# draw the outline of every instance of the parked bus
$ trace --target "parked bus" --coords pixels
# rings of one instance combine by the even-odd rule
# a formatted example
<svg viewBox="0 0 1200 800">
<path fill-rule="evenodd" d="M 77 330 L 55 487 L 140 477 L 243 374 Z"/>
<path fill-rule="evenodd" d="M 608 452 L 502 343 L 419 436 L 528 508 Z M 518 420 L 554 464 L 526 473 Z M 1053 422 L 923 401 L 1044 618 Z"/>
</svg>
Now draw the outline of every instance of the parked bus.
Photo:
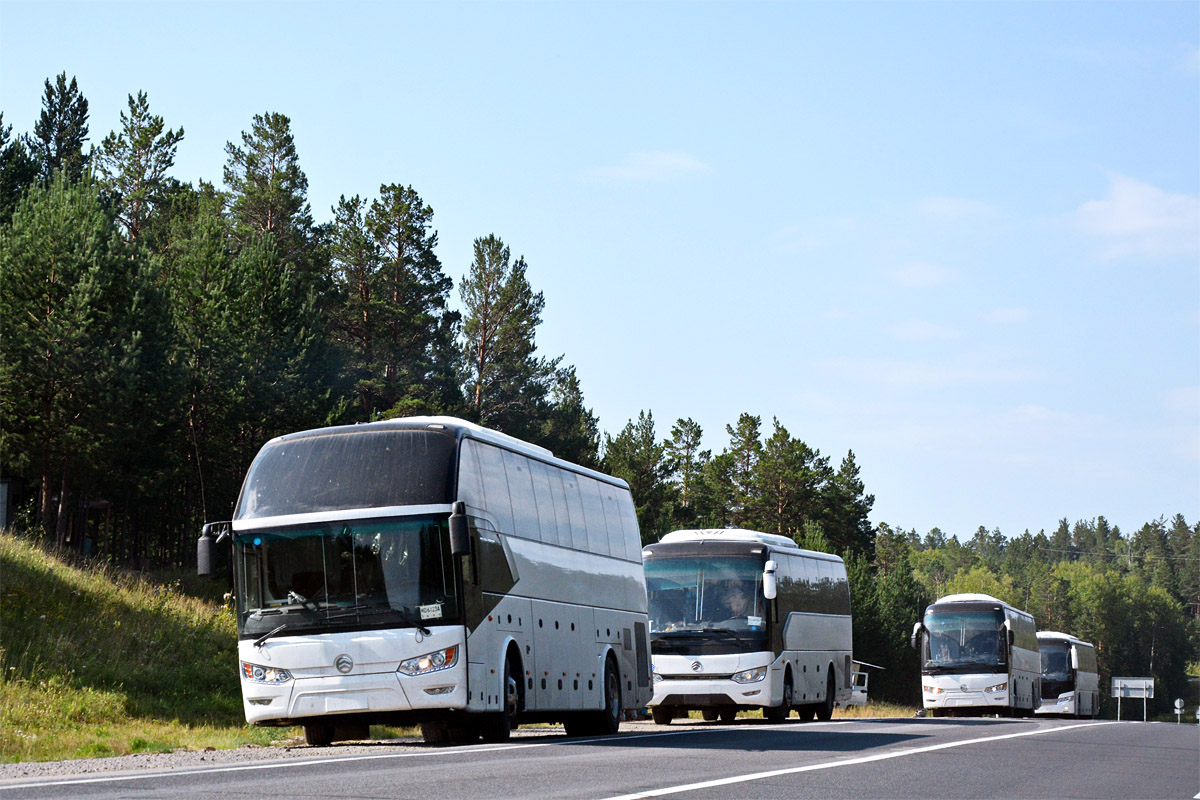
<svg viewBox="0 0 1200 800">
<path fill-rule="evenodd" d="M 1032 714 L 1040 697 L 1041 668 L 1035 622 L 1031 615 L 991 596 L 980 594 L 957 594 L 942 597 L 926 609 L 924 619 L 915 623 L 910 644 L 921 652 L 923 706 L 929 716 L 992 713 L 1021 716 Z"/>
<path fill-rule="evenodd" d="M 1100 708 L 1100 696 L 1097 658 L 1094 646 L 1069 634 L 1051 631 L 1038 631 L 1037 635 L 1041 662 L 1041 705 L 1036 709 L 1036 713 L 1082 717 L 1098 717 Z"/>
<path fill-rule="evenodd" d="M 455 418 L 418 417 L 289 434 L 266 443 L 248 470 L 231 525 L 207 525 L 198 547 L 200 572 L 213 572 L 218 532 L 231 537 L 241 682 L 246 720 L 260 726 L 302 725 L 309 745 L 367 736 L 368 724 L 421 725 L 426 741 L 503 740 L 521 722 L 564 721 L 569 735 L 616 732 L 624 711 L 643 708 L 651 697 L 645 587 L 635 509 L 625 482 L 552 457 L 550 451 Z"/>
<path fill-rule="evenodd" d="M 795 709 L 802 720 L 831 718 L 835 702 L 850 700 L 852 687 L 852 621 L 845 565 L 837 556 L 803 550 L 785 536 L 742 530 L 677 530 L 642 550 L 648 590 L 654 691 L 650 705 L 653 721 L 663 725 L 698 708 L 706 720 L 732 721 L 740 710 L 761 709 L 766 720 L 782 723 Z"/>
</svg>

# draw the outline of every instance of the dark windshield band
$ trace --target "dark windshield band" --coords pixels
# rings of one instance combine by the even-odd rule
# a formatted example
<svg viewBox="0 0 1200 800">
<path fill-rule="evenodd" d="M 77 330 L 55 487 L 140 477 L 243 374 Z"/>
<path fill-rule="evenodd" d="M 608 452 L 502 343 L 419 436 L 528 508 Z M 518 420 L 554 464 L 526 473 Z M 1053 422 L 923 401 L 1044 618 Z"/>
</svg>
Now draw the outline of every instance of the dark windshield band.
<svg viewBox="0 0 1200 800">
<path fill-rule="evenodd" d="M 429 517 L 345 520 L 249 531 L 235 535 L 235 550 L 238 573 L 238 633 L 244 638 L 256 638 L 285 624 L 285 636 L 333 630 L 390 627 L 421 627 L 453 623 L 461 618 L 452 560 L 449 554 L 447 517 Z"/>
</svg>

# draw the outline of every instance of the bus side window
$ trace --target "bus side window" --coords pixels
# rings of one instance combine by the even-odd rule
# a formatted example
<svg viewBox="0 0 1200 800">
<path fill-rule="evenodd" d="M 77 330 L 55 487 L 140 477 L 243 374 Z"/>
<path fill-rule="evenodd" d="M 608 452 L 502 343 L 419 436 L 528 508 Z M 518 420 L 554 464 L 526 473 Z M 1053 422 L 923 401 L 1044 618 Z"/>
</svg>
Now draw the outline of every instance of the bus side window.
<svg viewBox="0 0 1200 800">
<path fill-rule="evenodd" d="M 578 480 L 586 525 L 588 551 L 601 555 L 610 555 L 608 535 L 603 506 L 598 483 L 592 478 L 584 476 L 578 476 Z"/>
<path fill-rule="evenodd" d="M 514 528 L 511 503 L 502 452 L 499 448 L 481 442 L 479 446 L 480 466 L 485 493 L 486 505 L 484 506 L 495 519 L 501 533 L 512 533 Z"/>
</svg>

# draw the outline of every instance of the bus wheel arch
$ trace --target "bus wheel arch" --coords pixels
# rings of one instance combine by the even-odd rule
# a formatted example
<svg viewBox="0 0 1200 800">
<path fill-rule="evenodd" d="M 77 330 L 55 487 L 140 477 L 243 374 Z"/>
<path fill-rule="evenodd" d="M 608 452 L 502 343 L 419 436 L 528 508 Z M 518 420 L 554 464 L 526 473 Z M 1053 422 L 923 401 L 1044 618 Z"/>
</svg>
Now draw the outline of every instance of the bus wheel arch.
<svg viewBox="0 0 1200 800">
<path fill-rule="evenodd" d="M 523 666 L 519 648 L 514 640 L 510 640 L 507 644 L 504 653 L 502 672 L 500 676 L 500 711 L 488 713 L 479 726 L 484 742 L 500 742 L 509 740 L 512 731 L 518 727 L 520 716 L 524 708 L 524 697 Z"/>
</svg>

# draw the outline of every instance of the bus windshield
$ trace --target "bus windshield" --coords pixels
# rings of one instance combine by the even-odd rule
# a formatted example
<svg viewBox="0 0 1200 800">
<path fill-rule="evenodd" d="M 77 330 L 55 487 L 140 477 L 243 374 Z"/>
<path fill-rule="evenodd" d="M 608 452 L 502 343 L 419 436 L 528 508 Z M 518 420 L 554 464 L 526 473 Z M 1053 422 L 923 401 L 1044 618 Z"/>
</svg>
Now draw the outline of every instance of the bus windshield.
<svg viewBox="0 0 1200 800">
<path fill-rule="evenodd" d="M 943 611 L 933 610 L 926 614 L 924 622 L 928 634 L 925 638 L 923 663 L 925 671 L 970 671 L 980 667 L 997 667 L 1005 665 L 1001 644 L 1003 617 L 1002 611 Z"/>
<path fill-rule="evenodd" d="M 449 550 L 447 517 L 439 516 L 338 521 L 264 529 L 238 533 L 235 539 L 235 568 L 238 574 L 238 625 L 241 638 L 257 637 L 279 629 L 282 635 L 324 632 L 335 630 L 442 625 L 459 620 L 457 593 Z"/>
<path fill-rule="evenodd" d="M 717 630 L 733 631 L 738 634 L 763 632 L 765 628 L 765 606 L 761 585 L 763 564 L 760 559 L 732 556 L 656 557 L 647 559 L 644 566 L 648 593 L 651 633 L 698 632 Z"/>
</svg>

